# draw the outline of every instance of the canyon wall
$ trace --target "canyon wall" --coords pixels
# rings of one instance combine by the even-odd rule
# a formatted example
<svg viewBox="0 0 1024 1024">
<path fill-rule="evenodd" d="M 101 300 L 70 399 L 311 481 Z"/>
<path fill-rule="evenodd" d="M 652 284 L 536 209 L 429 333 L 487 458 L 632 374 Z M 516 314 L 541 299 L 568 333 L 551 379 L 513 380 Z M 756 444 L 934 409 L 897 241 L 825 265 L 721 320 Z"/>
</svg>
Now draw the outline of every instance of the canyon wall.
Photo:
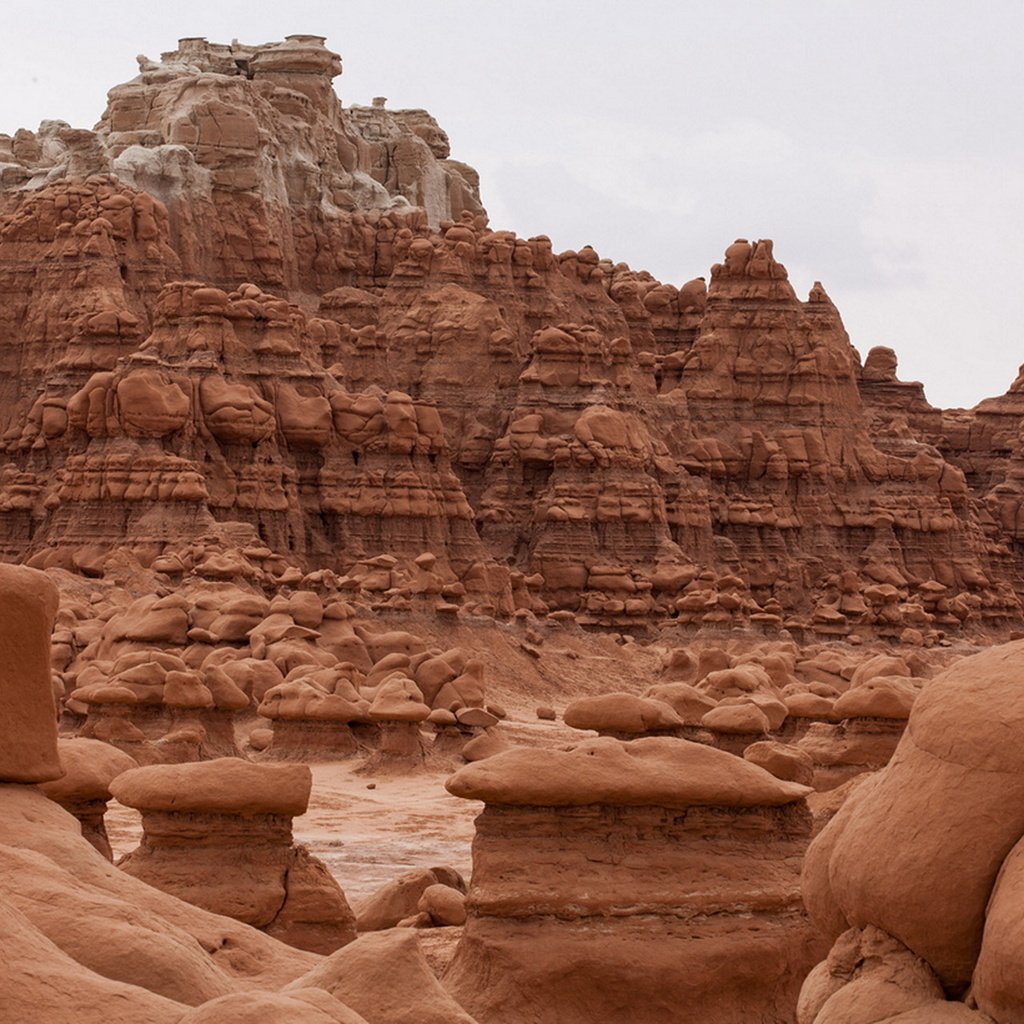
<svg viewBox="0 0 1024 1024">
<path fill-rule="evenodd" d="M 892 350 L 874 348 L 862 362 L 820 283 L 801 301 L 768 241 L 735 241 L 709 275 L 676 287 L 583 249 L 556 254 L 545 235 L 527 239 L 488 226 L 475 171 L 450 157 L 447 135 L 425 111 L 343 106 L 331 86 L 342 65 L 319 36 L 297 36 L 259 47 L 186 39 L 158 62 L 139 57 L 140 76 L 111 90 L 107 109 L 92 132 L 52 120 L 0 140 L 0 556 L 99 576 L 114 564 L 194 571 L 196 543 L 300 569 L 351 574 L 383 555 L 414 576 L 417 556 L 432 556 L 457 605 L 467 593 L 488 614 L 564 610 L 593 627 L 788 630 L 799 640 L 863 636 L 932 644 L 951 633 L 1006 634 L 1022 617 L 1020 385 L 971 411 L 934 410 L 919 385 L 899 381 Z"/>
</svg>

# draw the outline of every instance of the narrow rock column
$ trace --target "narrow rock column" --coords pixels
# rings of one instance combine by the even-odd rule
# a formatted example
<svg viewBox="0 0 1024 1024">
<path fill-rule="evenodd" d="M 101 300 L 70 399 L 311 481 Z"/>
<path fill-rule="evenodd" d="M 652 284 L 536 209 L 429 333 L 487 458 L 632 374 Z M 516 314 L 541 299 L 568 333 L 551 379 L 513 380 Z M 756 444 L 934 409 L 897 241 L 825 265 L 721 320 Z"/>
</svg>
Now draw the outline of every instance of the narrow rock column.
<svg viewBox="0 0 1024 1024">
<path fill-rule="evenodd" d="M 427 750 L 421 731 L 421 725 L 429 717 L 430 709 L 423 701 L 421 692 L 412 680 L 395 673 L 382 682 L 369 709 L 369 718 L 379 726 L 379 747 L 370 761 L 383 764 L 407 762 L 415 765 L 425 761 Z"/>
</svg>

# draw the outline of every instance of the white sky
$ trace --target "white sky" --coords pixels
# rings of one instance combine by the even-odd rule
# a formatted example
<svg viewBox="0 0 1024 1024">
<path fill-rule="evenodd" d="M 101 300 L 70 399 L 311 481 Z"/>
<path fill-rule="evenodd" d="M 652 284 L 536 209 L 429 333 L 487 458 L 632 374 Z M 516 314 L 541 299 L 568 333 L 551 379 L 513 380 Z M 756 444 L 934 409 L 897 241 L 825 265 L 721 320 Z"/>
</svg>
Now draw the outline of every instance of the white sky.
<svg viewBox="0 0 1024 1024">
<path fill-rule="evenodd" d="M 391 107 L 425 106 L 451 135 L 454 156 L 478 167 L 493 226 L 552 237 L 557 250 L 591 244 L 603 255 L 677 284 L 704 273 L 735 237 L 771 237 L 800 295 L 819 278 L 834 299 L 860 352 L 880 343 L 897 349 L 902 378 L 923 380 L 933 405 L 966 406 L 1007 389 L 1024 357 L 1024 86 L 1024 3 L 1019 0 L 705 0 L 388 0 L 387 4 L 362 0 L 105 2 L 5 0 L 0 71 L 0 133 L 54 118 L 89 127 L 100 117 L 108 88 L 135 75 L 137 52 L 156 57 L 184 35 L 262 43 L 296 32 L 321 33 L 344 60 L 345 74 L 334 83 L 346 105 L 385 95 Z"/>
</svg>

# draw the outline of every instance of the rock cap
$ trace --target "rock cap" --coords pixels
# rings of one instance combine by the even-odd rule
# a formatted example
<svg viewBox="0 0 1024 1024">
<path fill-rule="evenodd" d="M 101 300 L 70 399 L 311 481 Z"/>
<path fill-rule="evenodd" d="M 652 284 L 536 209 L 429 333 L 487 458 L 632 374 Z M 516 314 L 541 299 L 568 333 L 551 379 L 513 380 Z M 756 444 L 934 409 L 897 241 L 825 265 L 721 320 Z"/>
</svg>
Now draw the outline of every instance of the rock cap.
<svg viewBox="0 0 1024 1024">
<path fill-rule="evenodd" d="M 595 696 L 581 698 L 568 705 L 563 716 L 566 724 L 577 729 L 607 730 L 628 733 L 641 733 L 656 729 L 667 729 L 681 726 L 683 722 L 673 709 L 661 700 L 641 697 L 625 692 L 613 692 Z"/>
<path fill-rule="evenodd" d="M 447 790 L 455 796 L 494 804 L 561 807 L 593 805 L 687 807 L 696 806 L 749 807 L 782 805 L 796 801 L 811 793 L 810 787 L 777 779 L 763 769 L 729 753 L 708 746 L 673 737 L 647 737 L 626 742 L 602 736 L 559 749 L 514 748 L 458 770 L 446 783 Z"/>
<path fill-rule="evenodd" d="M 288 764 L 256 764 L 237 758 L 226 757 L 204 762 L 170 765 L 154 765 L 130 770 L 114 779 L 110 786 L 111 793 L 122 804 L 142 810 L 185 813 L 262 814 L 301 815 L 307 809 L 313 777 L 308 766 Z"/>
<path fill-rule="evenodd" d="M 110 799 L 110 783 L 120 775 L 137 767 L 137 763 L 132 757 L 106 742 L 87 738 L 60 738 L 58 742 L 58 754 L 65 773 L 60 779 L 40 784 L 40 788 L 48 797 L 62 804 L 69 802 Z"/>
</svg>

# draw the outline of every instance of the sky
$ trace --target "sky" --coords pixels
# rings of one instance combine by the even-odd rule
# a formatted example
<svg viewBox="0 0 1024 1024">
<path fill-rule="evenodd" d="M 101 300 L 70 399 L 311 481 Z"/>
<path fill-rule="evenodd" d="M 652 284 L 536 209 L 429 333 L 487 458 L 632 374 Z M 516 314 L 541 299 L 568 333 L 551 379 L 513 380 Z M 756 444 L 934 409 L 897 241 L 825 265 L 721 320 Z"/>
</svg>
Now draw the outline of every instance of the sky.
<svg viewBox="0 0 1024 1024">
<path fill-rule="evenodd" d="M 602 255 L 676 284 L 704 274 L 735 238 L 770 238 L 799 295 L 820 280 L 840 310 L 851 339 L 863 356 L 875 344 L 896 349 L 902 379 L 924 381 L 929 401 L 941 407 L 965 406 L 1006 391 L 1024 358 L 1024 87 L 1019 67 L 1024 28 L 1023 0 L 705 0 L 514 0 L 300 0 L 149 3 L 4 0 L 4 60 L 0 64 L 0 133 L 56 118 L 89 128 L 101 117 L 107 89 L 136 75 L 135 54 L 156 57 L 186 35 L 258 43 L 302 32 L 320 34 L 343 57 L 345 73 L 334 84 L 345 105 L 386 96 L 390 107 L 426 107 L 449 133 L 453 156 L 478 168 L 492 227 L 550 236 L 557 250 L 592 245 Z"/>
</svg>

